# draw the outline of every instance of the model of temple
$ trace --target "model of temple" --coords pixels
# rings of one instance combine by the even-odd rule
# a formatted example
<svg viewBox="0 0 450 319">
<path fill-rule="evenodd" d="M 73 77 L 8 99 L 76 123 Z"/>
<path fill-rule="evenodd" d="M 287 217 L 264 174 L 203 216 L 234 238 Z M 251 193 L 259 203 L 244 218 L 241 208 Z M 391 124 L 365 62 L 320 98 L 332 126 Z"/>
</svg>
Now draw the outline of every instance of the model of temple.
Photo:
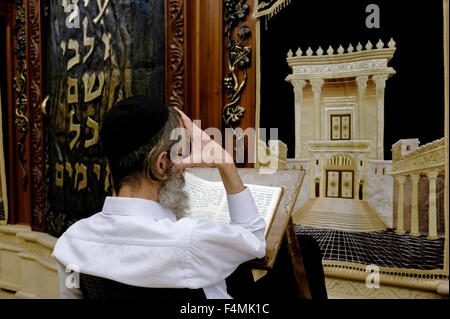
<svg viewBox="0 0 450 319">
<path fill-rule="evenodd" d="M 310 235 L 316 239 L 321 247 L 327 279 L 327 288 L 331 297 L 370 297 L 379 298 L 382 294 L 394 298 L 404 294 L 410 297 L 432 297 L 439 285 L 448 284 L 444 269 L 444 239 L 445 229 L 443 201 L 444 139 L 418 149 L 419 140 L 401 140 L 392 147 L 393 161 L 384 161 L 384 133 L 385 90 L 389 78 L 397 72 L 388 65 L 396 50 L 396 43 L 392 38 L 386 46 L 381 40 L 374 46 L 370 41 L 363 47 L 359 42 L 355 49 L 350 43 L 346 51 L 342 45 L 335 51 L 331 46 L 325 51 L 320 46 L 315 55 L 309 47 L 305 55 L 299 47 L 295 54 L 290 50 L 287 56 L 287 61 L 293 72 L 285 79 L 292 84 L 295 95 L 295 158 L 287 159 L 287 168 L 306 170 L 305 180 L 294 210 L 293 219 L 298 233 Z M 389 286 L 382 289 L 368 289 L 365 282 L 367 267 L 377 267 L 383 282 Z M 413 275 L 417 277 L 412 285 L 409 278 Z M 408 186 L 407 192 L 404 187 L 406 182 Z M 408 285 L 414 289 L 404 289 Z"/>
</svg>

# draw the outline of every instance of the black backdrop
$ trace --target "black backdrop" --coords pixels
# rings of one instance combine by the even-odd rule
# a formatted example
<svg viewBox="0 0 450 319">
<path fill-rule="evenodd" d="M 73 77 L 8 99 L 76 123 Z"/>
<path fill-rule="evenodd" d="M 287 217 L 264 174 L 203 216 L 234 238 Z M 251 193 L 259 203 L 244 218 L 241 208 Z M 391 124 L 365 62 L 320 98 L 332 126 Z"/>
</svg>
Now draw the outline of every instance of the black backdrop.
<svg viewBox="0 0 450 319">
<path fill-rule="evenodd" d="M 275 127 L 279 129 L 279 138 L 289 146 L 288 157 L 293 159 L 295 146 L 294 125 L 294 95 L 292 85 L 284 80 L 292 71 L 286 63 L 286 54 L 290 48 L 294 53 L 299 46 L 305 52 L 309 45 L 315 52 L 320 45 L 325 52 L 330 44 L 336 51 L 340 44 L 346 49 L 351 42 L 354 48 L 360 42 L 364 47 L 368 40 L 375 46 L 380 38 L 386 45 L 392 36 L 396 43 L 397 50 L 389 65 L 398 72 L 387 81 L 385 95 L 385 134 L 384 147 L 385 159 L 391 159 L 391 146 L 400 139 L 417 137 L 422 144 L 444 137 L 443 13 L 442 1 L 435 0 L 424 3 L 396 1 L 307 1 L 293 0 L 291 4 L 269 20 L 261 19 L 261 128 Z M 380 29 L 368 29 L 365 23 L 367 15 L 366 8 L 372 2 L 380 7 Z"/>
</svg>

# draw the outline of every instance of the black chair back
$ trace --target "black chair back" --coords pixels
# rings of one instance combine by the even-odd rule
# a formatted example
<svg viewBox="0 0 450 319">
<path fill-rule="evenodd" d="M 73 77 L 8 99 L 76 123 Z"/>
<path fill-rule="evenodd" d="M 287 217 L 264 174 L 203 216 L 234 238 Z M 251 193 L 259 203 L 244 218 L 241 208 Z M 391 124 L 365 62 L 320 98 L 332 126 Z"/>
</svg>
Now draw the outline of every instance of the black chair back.
<svg viewBox="0 0 450 319">
<path fill-rule="evenodd" d="M 85 299 L 140 299 L 163 300 L 207 300 L 203 290 L 204 289 L 191 289 L 183 288 L 179 289 L 175 288 L 149 288 L 132 286 L 111 280 L 81 273 L 80 276 L 80 288 Z"/>
</svg>

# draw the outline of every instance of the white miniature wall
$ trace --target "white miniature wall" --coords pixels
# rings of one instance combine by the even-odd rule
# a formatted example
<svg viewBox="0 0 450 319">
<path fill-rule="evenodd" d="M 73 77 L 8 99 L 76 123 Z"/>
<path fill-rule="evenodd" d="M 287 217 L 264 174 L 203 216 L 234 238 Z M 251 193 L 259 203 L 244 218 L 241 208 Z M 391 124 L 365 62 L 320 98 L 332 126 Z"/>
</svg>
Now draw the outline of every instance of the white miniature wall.
<svg viewBox="0 0 450 319">
<path fill-rule="evenodd" d="M 392 161 L 388 161 L 370 160 L 368 166 L 368 181 L 367 194 L 368 202 L 374 211 L 378 213 L 381 218 L 386 224 L 387 226 L 392 228 L 392 208 L 393 202 L 392 198 L 393 194 L 393 178 L 389 174 L 392 170 Z"/>
</svg>

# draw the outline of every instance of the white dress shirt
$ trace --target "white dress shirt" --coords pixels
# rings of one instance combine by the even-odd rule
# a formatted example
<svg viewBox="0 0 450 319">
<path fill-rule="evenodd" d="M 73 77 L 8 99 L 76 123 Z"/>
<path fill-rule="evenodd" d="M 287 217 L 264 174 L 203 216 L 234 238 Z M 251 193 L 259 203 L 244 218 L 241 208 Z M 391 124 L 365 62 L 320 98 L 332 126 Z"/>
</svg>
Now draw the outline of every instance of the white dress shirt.
<svg viewBox="0 0 450 319">
<path fill-rule="evenodd" d="M 133 198 L 107 197 L 101 212 L 73 224 L 58 240 L 52 254 L 57 260 L 62 298 L 83 298 L 80 289 L 67 287 L 66 283 L 67 275 L 66 266 L 82 273 L 105 278 L 133 286 L 160 288 L 187 288 L 194 289 L 203 288 L 207 299 L 231 298 L 227 292 L 225 280 L 241 263 L 256 258 L 265 257 L 265 222 L 259 215 L 250 191 L 247 188 L 240 193 L 227 196 L 231 224 L 216 224 L 189 218 L 176 219 L 175 214 L 155 201 Z"/>
</svg>

